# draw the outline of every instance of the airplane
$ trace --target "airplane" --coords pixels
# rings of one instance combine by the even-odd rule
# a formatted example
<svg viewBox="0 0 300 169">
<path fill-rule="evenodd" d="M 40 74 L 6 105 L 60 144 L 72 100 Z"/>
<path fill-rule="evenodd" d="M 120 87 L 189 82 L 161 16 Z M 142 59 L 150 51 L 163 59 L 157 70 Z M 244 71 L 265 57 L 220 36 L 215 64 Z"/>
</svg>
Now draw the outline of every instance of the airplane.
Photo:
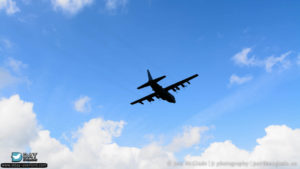
<svg viewBox="0 0 300 169">
<path fill-rule="evenodd" d="M 176 90 L 180 90 L 179 86 L 186 87 L 184 83 L 186 83 L 190 84 L 190 80 L 198 76 L 198 74 L 196 74 L 178 82 L 164 88 L 157 83 L 158 82 L 166 77 L 167 76 L 163 76 L 153 79 L 149 70 L 147 70 L 148 78 L 148 82 L 147 82 L 136 89 L 141 89 L 145 87 L 150 86 L 154 92 L 155 93 L 153 93 L 135 101 L 130 103 L 132 105 L 136 104 L 137 103 L 144 104 L 143 101 L 146 100 L 149 102 L 150 102 L 154 101 L 153 97 L 155 97 L 158 99 L 166 100 L 167 101 L 171 103 L 176 103 L 175 97 L 171 94 L 170 95 L 169 90 L 173 90 L 175 92 Z"/>
</svg>

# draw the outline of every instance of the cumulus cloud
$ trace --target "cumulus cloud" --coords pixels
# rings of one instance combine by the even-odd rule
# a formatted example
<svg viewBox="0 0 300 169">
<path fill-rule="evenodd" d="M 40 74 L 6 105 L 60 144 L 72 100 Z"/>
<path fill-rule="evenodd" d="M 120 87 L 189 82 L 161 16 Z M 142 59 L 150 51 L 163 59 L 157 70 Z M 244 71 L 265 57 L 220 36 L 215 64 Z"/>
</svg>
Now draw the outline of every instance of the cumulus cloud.
<svg viewBox="0 0 300 169">
<path fill-rule="evenodd" d="M 50 137 L 50 132 L 47 130 L 41 130 L 38 132 L 38 136 L 29 143 L 32 152 L 38 152 L 38 158 L 40 162 L 46 162 L 49 164 L 48 168 L 58 169 L 63 168 L 63 164 L 64 164 L 68 163 L 73 161 L 72 160 L 71 152 L 68 147 L 67 147 L 54 138 Z"/>
<path fill-rule="evenodd" d="M 125 123 L 124 121 L 116 121 L 104 120 L 100 118 L 94 118 L 87 122 L 75 132 L 74 137 L 77 139 L 69 147 L 63 144 L 58 140 L 52 137 L 50 131 L 38 127 L 35 115 L 32 110 L 33 104 L 29 102 L 25 102 L 20 99 L 18 94 L 7 99 L 5 98 L 0 100 L 0 155 L 1 161 L 10 161 L 10 154 L 14 151 L 25 151 L 29 145 L 30 151 L 39 153 L 38 158 L 40 162 L 47 162 L 49 165 L 48 169 L 81 169 L 86 168 L 95 169 L 102 168 L 113 169 L 126 168 L 147 169 L 158 168 L 156 169 L 168 168 L 167 163 L 168 160 L 175 160 L 173 153 L 165 150 L 165 148 L 155 143 L 150 144 L 141 148 L 124 146 L 118 145 L 113 139 L 120 136 Z"/>
<path fill-rule="evenodd" d="M 75 14 L 80 11 L 80 10 L 86 6 L 91 5 L 93 2 L 93 0 L 53 0 L 51 1 L 54 8 L 55 9 L 60 9 L 70 14 Z"/>
<path fill-rule="evenodd" d="M 185 158 L 186 161 L 191 161 L 195 160 L 204 161 L 210 160 L 217 161 L 221 160 L 226 161 L 231 161 L 229 160 L 235 161 L 239 161 L 244 160 L 249 156 L 249 152 L 248 152 L 245 150 L 240 149 L 233 144 L 232 143 L 231 141 L 227 140 L 228 141 L 221 142 L 217 142 L 211 143 L 209 147 L 199 156 L 195 156 L 187 155 Z"/>
<path fill-rule="evenodd" d="M 127 4 L 128 0 L 104 0 L 106 1 L 105 4 L 107 10 L 114 10 L 118 8 L 119 7 L 123 7 Z"/>
<path fill-rule="evenodd" d="M 17 6 L 15 1 L 13 0 L 0 0 L 0 10 L 5 10 L 6 14 L 11 15 L 16 13 L 20 11 L 20 10 Z"/>
<path fill-rule="evenodd" d="M 229 85 L 238 84 L 238 85 L 243 84 L 251 80 L 252 80 L 253 77 L 252 76 L 248 76 L 240 77 L 234 74 L 233 73 L 230 77 L 229 82 L 230 80 Z"/>
<path fill-rule="evenodd" d="M 0 161 L 6 160 L 10 158 L 9 155 L 12 151 L 17 151 L 15 150 L 24 151 L 28 147 L 30 140 L 34 138 L 37 134 L 38 129 L 36 117 L 35 113 L 33 111 L 33 104 L 31 103 L 22 101 L 18 95 L 14 95 L 9 98 L 4 98 L 0 99 L 0 157 Z"/>
<path fill-rule="evenodd" d="M 242 66 L 254 66 L 265 67 L 265 70 L 268 72 L 272 72 L 272 68 L 275 66 L 277 66 L 284 69 L 288 68 L 290 65 L 290 61 L 286 59 L 291 53 L 291 51 L 289 51 L 285 53 L 278 57 L 271 56 L 266 58 L 266 59 L 261 60 L 254 57 L 255 56 L 249 57 L 248 54 L 253 50 L 250 48 L 245 48 L 240 52 L 239 52 L 232 57 L 232 61 L 233 60 L 235 64 Z"/>
<path fill-rule="evenodd" d="M 87 168 L 96 169 L 105 168 L 109 169 L 130 168 L 139 168 L 143 169 L 152 168 L 166 168 L 166 161 L 170 159 L 175 160 L 172 154 L 163 150 L 161 146 L 155 144 L 151 144 L 142 148 L 122 146 L 120 146 L 114 142 L 112 138 L 120 136 L 124 123 L 123 121 L 105 121 L 100 118 L 96 118 L 89 121 L 76 131 L 77 141 L 69 148 L 50 136 L 49 131 L 43 130 L 39 132 L 39 136 L 30 143 L 31 150 L 39 153 L 39 161 L 47 161 L 50 169 L 58 169 L 62 168 L 69 169 L 80 169 Z"/>
<path fill-rule="evenodd" d="M 141 148 L 118 145 L 113 138 L 120 137 L 125 123 L 124 121 L 113 121 L 96 118 L 90 120 L 81 126 L 75 133 L 76 140 L 69 146 L 64 145 L 58 140 L 52 137 L 50 131 L 38 127 L 35 114 L 32 110 L 33 104 L 31 103 L 22 101 L 17 94 L 9 98 L 2 98 L 0 102 L 0 157 L 1 161 L 10 161 L 10 153 L 13 151 L 24 151 L 27 145 L 32 152 L 39 152 L 38 158 L 40 162 L 48 162 L 48 169 L 84 169 L 82 168 L 97 169 L 103 168 L 112 169 L 126 168 L 135 169 L 150 169 L 154 168 L 158 169 L 183 168 L 203 168 L 203 166 L 192 166 L 184 165 L 181 167 L 176 167 L 170 166 L 171 162 L 176 161 L 173 150 L 177 150 L 176 145 L 179 147 L 186 147 L 197 143 L 201 136 L 198 134 L 202 132 L 207 128 L 187 127 L 182 134 L 178 136 L 169 144 L 176 147 L 172 150 L 154 143 L 148 145 Z M 295 162 L 300 164 L 300 129 L 293 129 L 285 125 L 272 125 L 265 129 L 266 135 L 261 138 L 257 139 L 257 144 L 252 151 L 248 151 L 240 148 L 235 145 L 229 140 L 222 142 L 213 142 L 199 155 L 193 155 L 189 154 L 184 157 L 184 163 L 192 162 L 194 165 L 201 161 L 212 162 L 234 163 L 241 162 L 274 162 Z M 254 167 L 248 166 L 249 169 L 269 169 L 282 168 L 284 167 L 260 166 Z M 233 167 L 220 166 L 208 168 L 220 168 L 227 169 Z M 187 141 L 188 138 L 193 141 Z"/>
<path fill-rule="evenodd" d="M 74 107 L 76 111 L 81 112 L 90 112 L 91 110 L 90 100 L 91 100 L 88 96 L 84 96 L 82 97 L 81 97 L 74 102 Z"/>
<path fill-rule="evenodd" d="M 208 130 L 208 128 L 206 127 L 196 127 L 188 126 L 184 128 L 184 131 L 182 135 L 179 135 L 173 139 L 171 143 L 167 146 L 167 149 L 172 152 L 175 152 L 185 148 L 193 147 L 192 146 L 197 144 L 200 142 L 201 136 L 204 131 Z"/>
<path fill-rule="evenodd" d="M 292 129 L 284 125 L 271 125 L 265 129 L 266 134 L 263 138 L 257 139 L 257 144 L 253 151 L 248 151 L 241 149 L 234 145 L 231 141 L 217 142 L 211 144 L 201 155 L 197 156 L 187 155 L 185 158 L 186 161 L 210 161 L 219 162 L 221 161 L 229 163 L 230 161 L 233 165 L 238 163 L 236 162 L 246 162 L 249 166 L 245 168 L 253 169 L 254 168 L 258 169 L 269 168 L 278 168 L 278 166 L 264 166 L 263 164 L 255 167 L 251 165 L 251 162 L 268 162 L 272 163 L 277 162 L 285 162 L 291 164 L 295 162 L 296 163 L 300 164 L 300 145 L 298 144 L 300 140 L 300 129 Z M 228 169 L 229 168 L 234 168 L 231 166 L 223 166 L 222 168 Z M 286 168 L 298 168 L 290 166 Z M 221 168 L 216 166 L 210 168 Z"/>
<path fill-rule="evenodd" d="M 100 144 L 105 144 L 112 143 L 112 138 L 115 137 L 119 137 L 124 126 L 125 122 L 123 121 L 118 122 L 107 120 L 109 121 L 104 121 L 103 119 L 99 118 L 95 119 L 93 119 L 86 123 L 85 123 L 83 127 L 79 129 L 75 137 L 79 138 L 78 139 L 78 142 L 85 142 L 90 145 L 94 147 L 95 147 Z M 97 132 L 97 135 L 93 134 Z"/>
</svg>

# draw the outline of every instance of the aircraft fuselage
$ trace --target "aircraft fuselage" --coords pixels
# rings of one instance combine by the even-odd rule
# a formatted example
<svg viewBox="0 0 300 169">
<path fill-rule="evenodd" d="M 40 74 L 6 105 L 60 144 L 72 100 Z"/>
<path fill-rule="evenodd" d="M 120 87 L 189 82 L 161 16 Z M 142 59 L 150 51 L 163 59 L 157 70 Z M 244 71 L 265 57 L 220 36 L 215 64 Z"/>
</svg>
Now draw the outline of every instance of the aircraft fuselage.
<svg viewBox="0 0 300 169">
<path fill-rule="evenodd" d="M 149 86 L 151 86 L 152 90 L 156 93 L 158 97 L 171 103 L 176 103 L 175 97 L 166 90 L 163 87 L 156 83 L 153 83 Z"/>
</svg>

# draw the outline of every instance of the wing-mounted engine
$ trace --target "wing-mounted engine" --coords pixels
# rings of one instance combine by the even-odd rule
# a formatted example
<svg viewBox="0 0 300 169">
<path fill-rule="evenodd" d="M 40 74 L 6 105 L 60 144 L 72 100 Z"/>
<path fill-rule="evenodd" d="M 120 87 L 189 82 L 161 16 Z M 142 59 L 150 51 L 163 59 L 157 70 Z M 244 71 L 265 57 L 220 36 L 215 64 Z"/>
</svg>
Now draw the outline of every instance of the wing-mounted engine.
<svg viewBox="0 0 300 169">
<path fill-rule="evenodd" d="M 190 84 L 190 80 L 198 76 L 198 74 L 196 74 L 192 76 L 176 83 L 169 86 L 164 89 L 169 90 L 173 90 L 175 92 L 178 90 L 180 90 L 179 86 L 184 87 L 182 88 L 186 87 L 186 83 L 189 84 Z"/>
</svg>

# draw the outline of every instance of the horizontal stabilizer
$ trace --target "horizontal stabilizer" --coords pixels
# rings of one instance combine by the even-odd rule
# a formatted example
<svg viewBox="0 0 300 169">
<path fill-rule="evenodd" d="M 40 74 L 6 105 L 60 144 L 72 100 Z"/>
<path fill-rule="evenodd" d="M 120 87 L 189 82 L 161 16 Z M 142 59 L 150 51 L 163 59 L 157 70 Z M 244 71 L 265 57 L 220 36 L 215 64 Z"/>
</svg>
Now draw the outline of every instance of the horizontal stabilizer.
<svg viewBox="0 0 300 169">
<path fill-rule="evenodd" d="M 149 86 L 151 84 L 148 82 L 138 87 L 137 89 L 139 89 Z"/>
<path fill-rule="evenodd" d="M 165 78 L 167 76 L 162 76 L 155 79 L 151 80 L 150 80 L 146 83 L 138 87 L 137 89 L 141 89 L 145 87 L 150 86 L 152 83 L 156 83 Z"/>
<path fill-rule="evenodd" d="M 159 77 L 153 80 L 155 82 L 157 82 L 165 78 L 167 76 L 162 76 L 160 77 Z"/>
</svg>

